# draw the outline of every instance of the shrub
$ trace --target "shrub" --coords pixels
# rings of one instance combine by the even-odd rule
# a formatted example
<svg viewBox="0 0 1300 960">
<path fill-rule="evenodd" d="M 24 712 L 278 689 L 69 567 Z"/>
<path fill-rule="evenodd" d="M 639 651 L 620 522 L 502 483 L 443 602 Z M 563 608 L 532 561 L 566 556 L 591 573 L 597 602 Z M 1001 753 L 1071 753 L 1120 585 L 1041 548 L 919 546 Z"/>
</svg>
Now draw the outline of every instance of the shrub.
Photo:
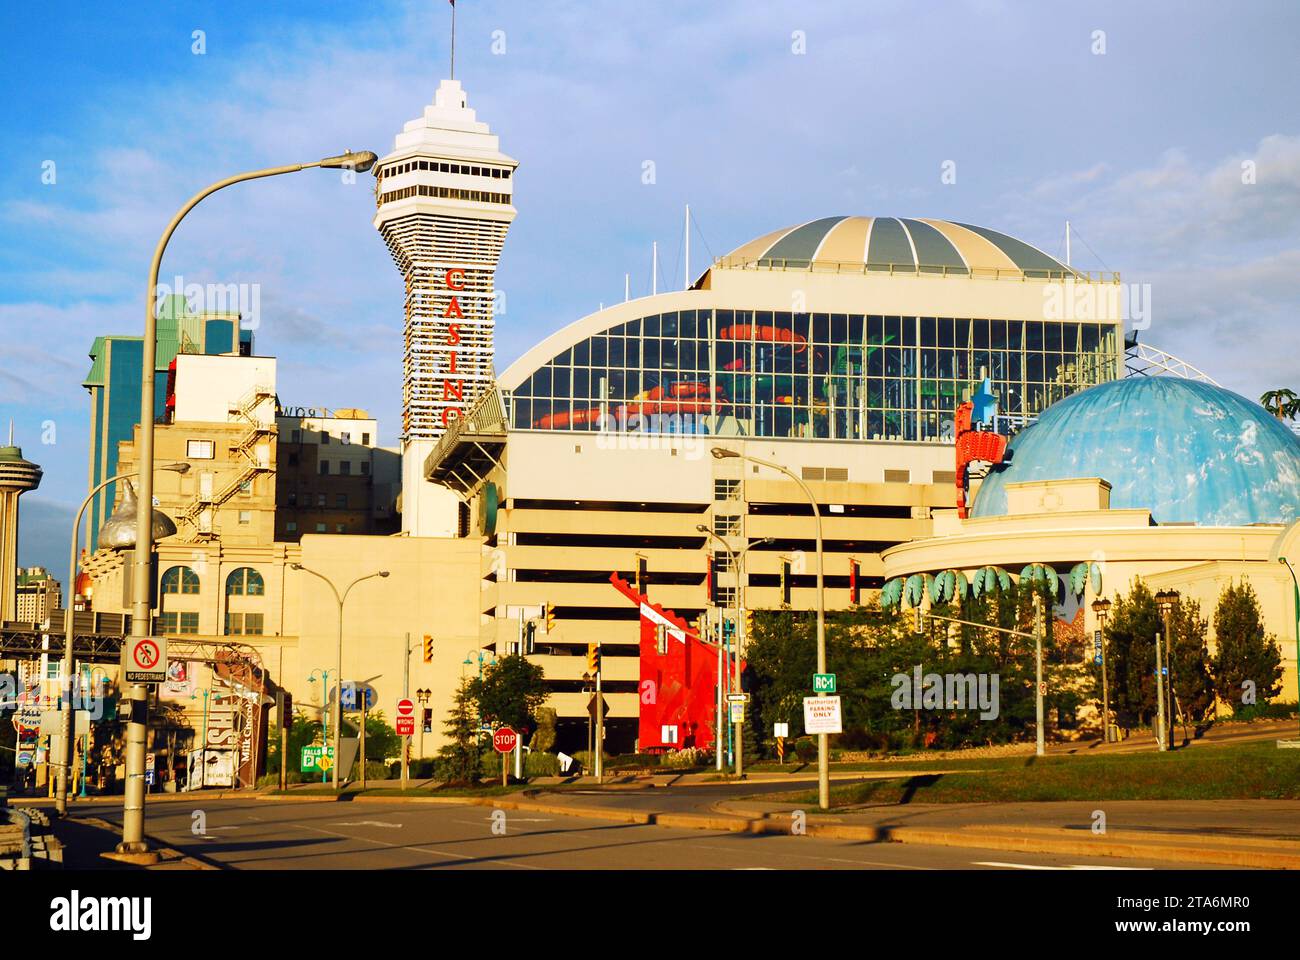
<svg viewBox="0 0 1300 960">
<path fill-rule="evenodd" d="M 365 768 L 367 781 L 380 781 L 390 779 L 390 774 L 388 765 L 382 761 L 368 761 Z"/>
<path fill-rule="evenodd" d="M 1267 703 L 1259 703 L 1243 706 L 1232 713 L 1230 719 L 1234 721 L 1252 721 L 1270 719 L 1292 719 L 1296 714 L 1296 705 L 1291 703 L 1271 702 Z"/>
<path fill-rule="evenodd" d="M 621 754 L 613 758 L 609 765 L 613 769 L 633 769 L 659 766 L 661 761 L 660 755 L 645 753 Z"/>
<path fill-rule="evenodd" d="M 556 755 L 537 751 L 530 751 L 525 758 L 525 772 L 528 777 L 543 776 L 554 776 L 559 774 L 559 760 Z"/>
<path fill-rule="evenodd" d="M 255 786 L 259 788 L 268 787 L 279 787 L 279 776 L 278 771 L 257 778 Z M 309 782 L 300 771 L 286 771 L 286 783 L 290 785 Z M 318 774 L 310 778 L 310 782 L 316 782 L 320 779 Z"/>
<path fill-rule="evenodd" d="M 809 763 L 815 760 L 817 756 L 817 745 L 815 741 L 811 739 L 800 739 L 794 743 L 794 752 L 797 759 L 802 763 Z"/>
<path fill-rule="evenodd" d="M 679 750 L 669 751 L 662 756 L 662 766 L 674 768 L 687 768 L 701 765 L 709 754 L 697 747 L 690 747 Z"/>
<path fill-rule="evenodd" d="M 594 751 L 588 751 L 585 750 L 576 752 L 573 756 L 585 771 L 590 772 L 594 770 Z M 611 755 L 605 753 L 602 755 L 603 765 L 608 766 L 612 759 Z"/>
<path fill-rule="evenodd" d="M 433 758 L 418 758 L 410 761 L 408 770 L 410 778 L 415 779 L 429 779 L 435 777 L 435 762 Z"/>
</svg>

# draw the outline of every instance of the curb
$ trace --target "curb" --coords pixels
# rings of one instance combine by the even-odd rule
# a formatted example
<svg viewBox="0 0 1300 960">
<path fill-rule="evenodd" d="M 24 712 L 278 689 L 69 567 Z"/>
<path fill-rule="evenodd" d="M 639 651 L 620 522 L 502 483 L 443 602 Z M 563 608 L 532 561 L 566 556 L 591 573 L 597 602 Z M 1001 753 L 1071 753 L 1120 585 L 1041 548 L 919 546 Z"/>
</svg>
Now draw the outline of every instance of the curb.
<svg viewBox="0 0 1300 960">
<path fill-rule="evenodd" d="M 154 850 L 144 854 L 126 854 L 104 853 L 100 855 L 104 858 L 146 867 L 157 864 L 162 860 L 178 861 L 195 870 L 216 871 L 222 868 L 205 860 L 183 853 L 165 845 L 155 837 L 145 834 L 146 838 L 156 844 Z M 80 818 L 78 822 L 115 834 L 119 828 L 105 820 L 93 817 Z"/>
<path fill-rule="evenodd" d="M 870 842 L 892 842 L 1082 856 L 1148 859 L 1173 863 L 1193 863 L 1271 869 L 1300 870 L 1300 851 L 1285 854 L 1256 848 L 1266 846 L 1276 848 L 1277 842 L 1260 838 L 1245 838 L 1251 841 L 1236 848 L 1223 845 L 1197 845 L 1182 838 L 1100 839 L 1082 838 L 1054 828 L 996 828 L 989 830 L 967 827 L 950 829 L 915 827 L 885 828 L 853 825 L 808 818 L 805 835 Z M 645 825 L 746 833 L 786 835 L 790 830 L 761 811 L 738 811 L 734 816 L 681 813 L 655 813 L 519 801 L 489 803 L 487 797 L 475 801 L 481 805 Z"/>
</svg>

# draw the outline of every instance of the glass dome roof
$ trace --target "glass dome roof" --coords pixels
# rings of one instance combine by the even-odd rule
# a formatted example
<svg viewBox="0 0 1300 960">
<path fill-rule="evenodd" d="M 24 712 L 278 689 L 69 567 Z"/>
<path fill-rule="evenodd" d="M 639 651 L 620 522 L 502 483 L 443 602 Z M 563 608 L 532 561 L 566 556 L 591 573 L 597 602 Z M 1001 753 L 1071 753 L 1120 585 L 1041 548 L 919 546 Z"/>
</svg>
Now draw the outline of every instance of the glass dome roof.
<svg viewBox="0 0 1300 960">
<path fill-rule="evenodd" d="M 1300 439 L 1262 407 L 1233 392 L 1202 382 L 1168 377 L 1128 378 L 1086 389 L 1047 408 L 1035 423 L 1018 434 L 1009 444 L 1009 463 L 989 474 L 977 492 L 971 516 L 978 518 L 1007 514 L 1006 484 L 1018 482 L 1098 477 L 1110 482 L 1112 509 L 1148 509 L 1157 523 L 1193 523 L 1208 526 L 1234 526 L 1258 523 L 1288 523 L 1300 516 Z"/>
</svg>

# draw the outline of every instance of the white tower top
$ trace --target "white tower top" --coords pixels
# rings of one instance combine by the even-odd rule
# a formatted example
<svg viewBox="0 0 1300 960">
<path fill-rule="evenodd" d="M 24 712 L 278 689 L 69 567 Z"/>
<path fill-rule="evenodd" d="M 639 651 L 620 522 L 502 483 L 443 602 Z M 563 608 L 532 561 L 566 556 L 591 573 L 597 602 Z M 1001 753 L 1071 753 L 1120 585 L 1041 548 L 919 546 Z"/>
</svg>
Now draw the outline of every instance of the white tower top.
<svg viewBox="0 0 1300 960">
<path fill-rule="evenodd" d="M 476 119 L 476 111 L 468 107 L 466 95 L 458 80 L 443 79 L 436 91 L 433 102 L 425 107 L 421 116 L 404 123 L 403 131 L 396 135 L 394 151 L 380 163 L 415 155 L 426 156 L 476 158 L 514 166 L 517 162 L 499 151 L 499 138 L 490 132 L 489 125 Z"/>
</svg>

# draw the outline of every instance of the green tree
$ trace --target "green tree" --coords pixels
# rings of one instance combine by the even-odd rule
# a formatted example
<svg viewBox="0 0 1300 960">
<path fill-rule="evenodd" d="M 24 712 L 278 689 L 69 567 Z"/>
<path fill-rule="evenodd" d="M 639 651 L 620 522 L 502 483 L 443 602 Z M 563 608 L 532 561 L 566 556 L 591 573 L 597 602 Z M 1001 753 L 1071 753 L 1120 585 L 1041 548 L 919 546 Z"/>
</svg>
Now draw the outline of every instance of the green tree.
<svg viewBox="0 0 1300 960">
<path fill-rule="evenodd" d="M 484 721 L 495 726 L 504 725 L 510 726 L 522 735 L 532 728 L 535 714 L 547 698 L 543 668 L 516 654 L 500 658 L 485 669 L 482 677 L 471 679 L 469 689 L 471 698 L 477 705 Z"/>
<path fill-rule="evenodd" d="M 1155 656 L 1155 636 L 1163 631 L 1163 624 L 1154 596 L 1143 581 L 1135 579 L 1127 596 L 1117 596 L 1106 627 L 1107 657 L 1111 705 L 1120 726 L 1127 727 L 1151 724 L 1156 711 Z"/>
<path fill-rule="evenodd" d="M 309 719 L 296 712 L 286 737 L 286 771 L 296 771 L 300 769 L 302 748 L 318 742 L 321 735 L 321 722 Z M 272 729 L 267 757 L 266 773 L 278 774 L 280 768 L 278 731 Z"/>
<path fill-rule="evenodd" d="M 477 708 L 472 696 L 471 686 L 473 681 L 464 679 L 454 695 L 452 707 L 443 726 L 449 741 L 439 749 L 435 765 L 435 776 L 439 779 L 455 785 L 472 785 L 478 781 L 480 774 L 477 713 Z"/>
<path fill-rule="evenodd" d="M 1265 632 L 1258 600 L 1251 584 L 1244 577 L 1239 584 L 1228 583 L 1220 594 L 1214 617 L 1217 652 L 1212 666 L 1215 691 L 1220 699 L 1231 705 L 1234 713 L 1249 705 L 1243 701 L 1244 692 L 1253 684 L 1254 698 L 1259 703 L 1267 702 L 1280 693 L 1282 672 L 1280 651 L 1274 636 Z"/>
<path fill-rule="evenodd" d="M 402 748 L 401 739 L 396 733 L 395 729 L 387 724 L 382 711 L 366 713 L 366 753 L 368 762 L 378 761 L 400 756 Z M 344 725 L 348 730 L 348 736 L 356 736 L 359 731 L 359 714 L 357 718 L 345 718 Z"/>
<path fill-rule="evenodd" d="M 1177 707 L 1190 722 L 1200 723 L 1214 703 L 1214 687 L 1209 668 L 1210 662 L 1206 641 L 1208 621 L 1202 618 L 1199 602 L 1181 597 L 1169 619 L 1172 644 L 1170 668 Z"/>
</svg>

